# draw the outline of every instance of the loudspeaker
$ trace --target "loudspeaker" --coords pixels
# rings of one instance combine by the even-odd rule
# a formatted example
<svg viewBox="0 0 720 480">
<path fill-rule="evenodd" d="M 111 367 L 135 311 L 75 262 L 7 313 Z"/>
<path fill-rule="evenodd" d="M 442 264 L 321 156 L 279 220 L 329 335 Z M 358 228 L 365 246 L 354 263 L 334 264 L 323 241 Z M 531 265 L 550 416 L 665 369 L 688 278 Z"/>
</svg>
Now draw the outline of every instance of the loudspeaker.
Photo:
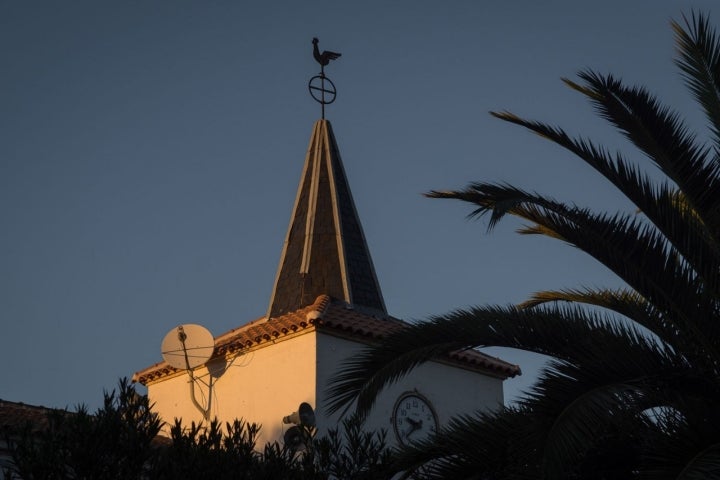
<svg viewBox="0 0 720 480">
<path fill-rule="evenodd" d="M 316 417 L 313 408 L 308 403 L 304 402 L 299 405 L 298 410 L 287 416 L 283 417 L 283 423 L 288 424 L 302 425 L 308 427 L 315 427 L 316 423 Z"/>
<path fill-rule="evenodd" d="M 293 426 L 287 430 L 284 434 L 284 442 L 285 446 L 289 448 L 296 449 L 302 446 L 303 440 L 302 432 L 299 427 Z"/>
</svg>

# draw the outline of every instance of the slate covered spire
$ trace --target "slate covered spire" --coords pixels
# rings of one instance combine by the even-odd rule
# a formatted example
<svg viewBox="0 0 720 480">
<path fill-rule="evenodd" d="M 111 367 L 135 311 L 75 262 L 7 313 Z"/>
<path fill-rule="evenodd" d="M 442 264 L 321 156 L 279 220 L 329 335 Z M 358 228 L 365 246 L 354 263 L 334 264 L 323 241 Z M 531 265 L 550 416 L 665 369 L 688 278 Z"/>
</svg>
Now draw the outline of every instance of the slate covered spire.
<svg viewBox="0 0 720 480">
<path fill-rule="evenodd" d="M 355 207 L 330 122 L 324 119 L 317 121 L 314 125 L 305 163 L 279 265 L 267 315 L 267 319 L 297 310 L 314 302 L 319 295 L 325 294 L 371 313 L 386 315 L 385 306 L 367 245 Z"/>
</svg>

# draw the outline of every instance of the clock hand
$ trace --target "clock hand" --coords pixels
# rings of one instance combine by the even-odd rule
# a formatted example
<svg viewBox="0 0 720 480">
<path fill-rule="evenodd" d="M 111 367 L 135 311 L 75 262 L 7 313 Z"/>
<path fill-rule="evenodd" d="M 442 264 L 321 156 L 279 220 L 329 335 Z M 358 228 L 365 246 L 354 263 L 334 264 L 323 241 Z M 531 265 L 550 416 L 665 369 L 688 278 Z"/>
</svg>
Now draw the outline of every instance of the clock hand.
<svg viewBox="0 0 720 480">
<path fill-rule="evenodd" d="M 411 426 L 410 431 L 406 432 L 405 437 L 407 438 L 417 430 L 421 429 L 423 424 L 422 420 L 414 420 L 410 418 L 406 418 L 406 420 Z"/>
</svg>

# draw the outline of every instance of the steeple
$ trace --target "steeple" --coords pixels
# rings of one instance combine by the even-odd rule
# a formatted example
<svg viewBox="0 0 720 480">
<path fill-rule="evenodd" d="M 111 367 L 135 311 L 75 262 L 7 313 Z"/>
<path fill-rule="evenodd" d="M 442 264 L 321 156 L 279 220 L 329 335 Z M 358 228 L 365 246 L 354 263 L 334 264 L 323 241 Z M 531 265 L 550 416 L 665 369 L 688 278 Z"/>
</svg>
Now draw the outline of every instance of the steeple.
<svg viewBox="0 0 720 480">
<path fill-rule="evenodd" d="M 380 314 L 386 314 L 385 306 L 367 245 L 351 194 L 334 135 L 329 121 L 323 119 L 317 121 L 314 125 L 289 227 L 283 248 L 269 307 L 267 318 L 275 317 L 304 307 L 314 302 L 317 297 L 324 294 L 346 302 L 356 308 Z"/>
</svg>

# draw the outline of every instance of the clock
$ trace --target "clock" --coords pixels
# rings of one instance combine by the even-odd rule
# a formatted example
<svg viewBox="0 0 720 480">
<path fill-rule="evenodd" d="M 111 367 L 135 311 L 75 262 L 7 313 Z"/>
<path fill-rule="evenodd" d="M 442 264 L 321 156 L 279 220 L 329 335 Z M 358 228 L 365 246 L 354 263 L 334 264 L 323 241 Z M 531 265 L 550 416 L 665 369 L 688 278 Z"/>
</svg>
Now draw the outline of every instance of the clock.
<svg viewBox="0 0 720 480">
<path fill-rule="evenodd" d="M 430 401 L 425 397 L 415 390 L 406 392 L 400 395 L 397 400 L 393 409 L 392 422 L 394 431 L 397 439 L 400 444 L 406 446 L 426 438 L 431 434 L 436 432 L 439 426 L 437 415 Z"/>
</svg>

